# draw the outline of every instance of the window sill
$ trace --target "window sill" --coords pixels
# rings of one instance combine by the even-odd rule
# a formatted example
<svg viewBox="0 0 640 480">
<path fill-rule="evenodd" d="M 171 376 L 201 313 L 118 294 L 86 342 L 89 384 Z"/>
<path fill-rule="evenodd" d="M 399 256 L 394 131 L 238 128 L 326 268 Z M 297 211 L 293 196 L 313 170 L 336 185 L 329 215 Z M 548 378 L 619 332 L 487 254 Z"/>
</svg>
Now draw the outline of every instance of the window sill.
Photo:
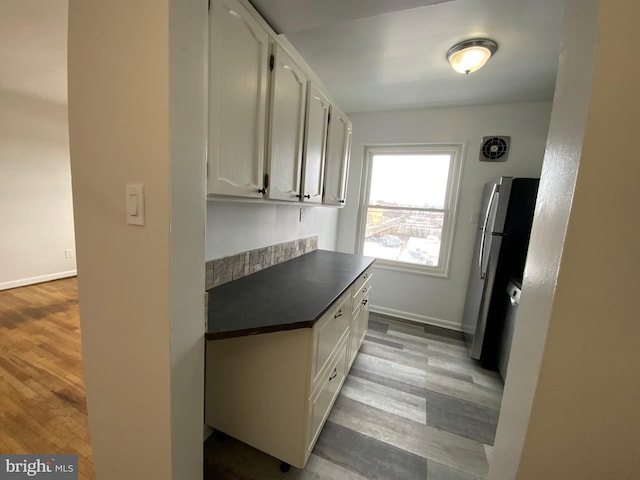
<svg viewBox="0 0 640 480">
<path fill-rule="evenodd" d="M 443 279 L 449 278 L 449 272 L 444 269 L 440 269 L 433 267 L 428 267 L 420 265 L 394 261 L 377 258 L 373 268 L 380 269 L 403 273 L 407 273 Z"/>
</svg>

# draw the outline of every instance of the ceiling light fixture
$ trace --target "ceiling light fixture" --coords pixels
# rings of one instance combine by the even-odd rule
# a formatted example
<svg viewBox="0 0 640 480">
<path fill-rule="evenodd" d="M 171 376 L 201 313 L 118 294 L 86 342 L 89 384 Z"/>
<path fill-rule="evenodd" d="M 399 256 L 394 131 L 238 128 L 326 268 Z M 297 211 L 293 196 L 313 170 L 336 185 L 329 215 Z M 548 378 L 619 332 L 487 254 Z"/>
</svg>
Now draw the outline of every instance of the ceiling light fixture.
<svg viewBox="0 0 640 480">
<path fill-rule="evenodd" d="M 450 48 L 446 55 L 448 61 L 453 69 L 460 73 L 467 74 L 474 72 L 482 67 L 497 50 L 498 46 L 497 43 L 489 39 L 470 39 L 459 43 Z"/>
</svg>

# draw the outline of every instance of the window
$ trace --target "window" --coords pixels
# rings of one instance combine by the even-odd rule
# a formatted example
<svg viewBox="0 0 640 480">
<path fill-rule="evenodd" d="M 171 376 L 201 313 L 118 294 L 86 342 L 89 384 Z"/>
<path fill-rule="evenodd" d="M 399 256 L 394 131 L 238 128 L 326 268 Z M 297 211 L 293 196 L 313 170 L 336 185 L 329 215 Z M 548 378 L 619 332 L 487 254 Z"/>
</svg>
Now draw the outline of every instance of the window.
<svg viewBox="0 0 640 480">
<path fill-rule="evenodd" d="M 407 147 L 369 148 L 366 153 L 361 204 L 359 232 L 359 252 L 364 255 L 378 257 L 378 266 L 442 276 L 448 275 L 461 167 L 462 145 L 429 145 Z"/>
</svg>

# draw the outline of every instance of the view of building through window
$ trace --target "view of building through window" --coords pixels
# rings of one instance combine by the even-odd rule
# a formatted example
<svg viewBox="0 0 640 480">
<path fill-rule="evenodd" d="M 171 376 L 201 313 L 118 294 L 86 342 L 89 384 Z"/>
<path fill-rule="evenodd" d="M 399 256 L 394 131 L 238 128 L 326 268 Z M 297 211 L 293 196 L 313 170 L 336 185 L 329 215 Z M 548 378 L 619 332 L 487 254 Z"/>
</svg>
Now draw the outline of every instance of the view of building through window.
<svg viewBox="0 0 640 480">
<path fill-rule="evenodd" d="M 366 219 L 361 237 L 363 239 L 362 254 L 382 259 L 419 265 L 441 269 L 443 265 L 443 243 L 449 232 L 448 224 L 450 188 L 454 163 L 455 152 L 445 152 L 439 151 L 431 153 L 426 147 L 423 151 L 400 153 L 371 153 L 369 157 L 369 174 L 367 179 L 368 199 L 364 207 Z"/>
<path fill-rule="evenodd" d="M 367 235 L 364 245 L 363 254 L 391 260 L 422 264 L 435 267 L 439 264 L 443 219 L 443 213 L 410 211 L 404 210 L 389 210 L 369 208 L 367 214 Z"/>
</svg>

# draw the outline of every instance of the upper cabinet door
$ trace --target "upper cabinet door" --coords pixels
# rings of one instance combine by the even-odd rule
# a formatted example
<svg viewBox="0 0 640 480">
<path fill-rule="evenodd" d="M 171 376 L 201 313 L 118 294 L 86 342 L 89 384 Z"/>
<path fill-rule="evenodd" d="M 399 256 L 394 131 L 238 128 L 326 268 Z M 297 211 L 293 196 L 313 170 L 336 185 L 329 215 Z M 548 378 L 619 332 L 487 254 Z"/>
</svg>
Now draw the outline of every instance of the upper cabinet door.
<svg viewBox="0 0 640 480">
<path fill-rule="evenodd" d="M 347 117 L 338 109 L 334 106 L 331 110 L 327 143 L 327 150 L 325 172 L 323 204 L 344 206 L 346 198 L 346 183 L 348 171 L 351 138 L 352 130 L 351 123 Z"/>
<path fill-rule="evenodd" d="M 302 185 L 302 201 L 310 203 L 322 203 L 322 198 L 328 127 L 328 119 L 330 108 L 330 102 L 316 86 L 310 83 L 308 89 L 306 124 L 305 134 Z"/>
<path fill-rule="evenodd" d="M 275 44 L 273 53 L 274 57 L 271 88 L 271 103 L 270 108 L 268 168 L 269 179 L 267 189 L 267 195 L 269 199 L 293 201 L 298 201 L 300 197 L 300 184 L 304 128 L 307 79 L 303 72 L 283 49 Z"/>
<path fill-rule="evenodd" d="M 264 163 L 266 107 L 269 67 L 269 35 L 237 0 L 212 0 L 210 18 L 210 49 L 209 92 L 210 96 L 208 162 L 208 193 L 257 198 L 262 198 Z"/>
</svg>

